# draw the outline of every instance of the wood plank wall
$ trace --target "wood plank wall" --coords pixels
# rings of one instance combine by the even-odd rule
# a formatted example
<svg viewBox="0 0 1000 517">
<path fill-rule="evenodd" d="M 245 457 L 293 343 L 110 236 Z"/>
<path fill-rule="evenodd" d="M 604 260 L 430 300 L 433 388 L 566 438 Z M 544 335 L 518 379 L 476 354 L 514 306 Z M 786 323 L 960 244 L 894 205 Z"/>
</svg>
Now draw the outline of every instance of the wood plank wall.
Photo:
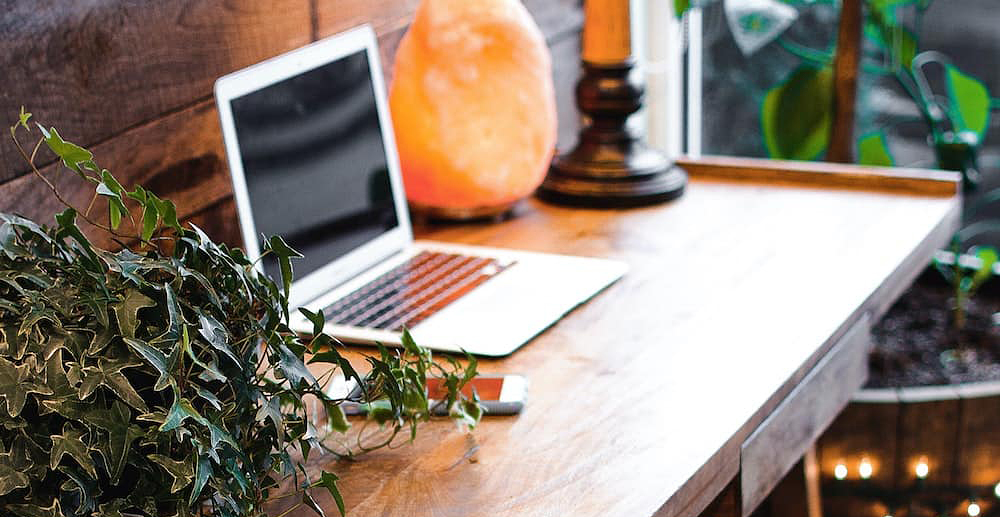
<svg viewBox="0 0 1000 517">
<path fill-rule="evenodd" d="M 229 178 L 212 91 L 213 82 L 219 76 L 362 23 L 371 23 L 377 32 L 388 79 L 396 49 L 420 0 L 191 0 L 187 1 L 115 0 L 0 0 L 0 87 L 0 120 L 6 128 L 15 120 L 20 106 L 25 105 L 38 122 L 58 127 L 63 138 L 92 148 L 98 163 L 112 170 L 128 186 L 137 182 L 176 202 L 180 217 L 195 222 L 215 238 L 237 246 L 240 242 Z M 581 0 L 523 0 L 545 34 L 552 52 L 560 116 L 560 146 L 569 145 L 575 138 L 577 120 L 572 93 L 579 69 L 579 33 L 582 22 Z M 15 212 L 47 224 L 62 207 L 41 182 L 32 175 L 8 138 L 0 138 L 0 211 Z M 61 170 L 51 157 L 41 153 L 36 163 L 74 205 L 85 208 L 91 197 L 91 187 Z M 88 231 L 99 245 L 114 246 L 100 231 Z"/>
</svg>

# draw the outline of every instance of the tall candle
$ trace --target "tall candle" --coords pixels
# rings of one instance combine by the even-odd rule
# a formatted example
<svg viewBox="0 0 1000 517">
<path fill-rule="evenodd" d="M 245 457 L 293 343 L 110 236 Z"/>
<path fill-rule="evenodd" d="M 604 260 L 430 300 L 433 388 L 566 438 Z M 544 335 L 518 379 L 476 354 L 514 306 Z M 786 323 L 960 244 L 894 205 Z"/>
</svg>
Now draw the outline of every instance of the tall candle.
<svg viewBox="0 0 1000 517">
<path fill-rule="evenodd" d="M 584 61 L 595 63 L 619 63 L 631 57 L 631 45 L 629 0 L 585 0 L 585 19 L 583 31 L 583 41 L 582 56 Z"/>
</svg>

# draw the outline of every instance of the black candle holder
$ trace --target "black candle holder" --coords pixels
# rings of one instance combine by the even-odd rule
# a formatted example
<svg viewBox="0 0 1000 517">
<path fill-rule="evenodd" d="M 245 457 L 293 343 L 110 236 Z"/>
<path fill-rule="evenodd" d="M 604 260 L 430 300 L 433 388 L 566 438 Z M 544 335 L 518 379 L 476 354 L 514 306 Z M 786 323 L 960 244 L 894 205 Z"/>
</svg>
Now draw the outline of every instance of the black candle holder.
<svg viewBox="0 0 1000 517">
<path fill-rule="evenodd" d="M 633 58 L 620 63 L 606 64 L 583 62 L 584 74 L 576 88 L 577 107 L 590 119 L 580 132 L 578 145 L 568 154 L 558 156 L 554 159 L 547 176 L 536 193 L 540 198 L 554 203 L 588 207 L 609 208 L 640 206 L 666 201 L 679 197 L 683 192 L 687 182 L 687 175 L 660 152 L 647 146 L 640 132 L 628 124 L 628 118 L 642 107 L 644 87 Z"/>
</svg>

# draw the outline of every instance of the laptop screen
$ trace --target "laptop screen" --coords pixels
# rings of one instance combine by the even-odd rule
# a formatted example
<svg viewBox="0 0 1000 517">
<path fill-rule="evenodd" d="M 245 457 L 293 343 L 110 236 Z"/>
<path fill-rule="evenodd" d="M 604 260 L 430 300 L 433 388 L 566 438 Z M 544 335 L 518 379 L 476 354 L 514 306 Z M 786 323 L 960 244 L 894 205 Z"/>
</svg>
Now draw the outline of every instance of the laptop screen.
<svg viewBox="0 0 1000 517">
<path fill-rule="evenodd" d="M 279 235 L 305 257 L 294 262 L 296 278 L 301 278 L 398 226 L 399 219 L 394 206 L 387 161 L 367 55 L 363 49 L 342 58 L 233 99 L 231 107 L 243 169 L 259 245 L 263 249 L 262 236 Z M 274 279 L 280 278 L 277 263 L 268 256 L 263 262 L 265 272 Z"/>
</svg>

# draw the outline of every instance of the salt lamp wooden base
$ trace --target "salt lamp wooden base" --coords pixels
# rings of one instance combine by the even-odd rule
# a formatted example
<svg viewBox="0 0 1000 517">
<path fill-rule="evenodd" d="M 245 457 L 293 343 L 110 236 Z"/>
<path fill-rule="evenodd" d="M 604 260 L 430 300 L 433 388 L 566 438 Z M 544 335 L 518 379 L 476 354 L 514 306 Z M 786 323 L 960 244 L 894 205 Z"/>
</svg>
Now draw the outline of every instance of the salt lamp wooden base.
<svg viewBox="0 0 1000 517">
<path fill-rule="evenodd" d="M 419 220 L 423 222 L 480 222 L 484 221 L 493 222 L 500 222 L 513 216 L 514 211 L 520 200 L 497 205 L 466 208 L 449 208 L 426 205 L 412 201 L 408 202 L 411 214 L 415 220 Z"/>
<path fill-rule="evenodd" d="M 581 112 L 590 117 L 590 123 L 582 129 L 577 147 L 567 154 L 556 157 L 537 194 L 541 199 L 560 204 L 604 208 L 640 206 L 671 200 L 682 195 L 688 178 L 681 169 L 673 165 L 662 153 L 646 146 L 639 132 L 627 124 L 628 118 L 641 107 L 644 88 L 634 68 L 634 60 L 630 59 L 619 63 L 597 64 L 584 61 L 584 74 L 576 89 L 577 104 Z"/>
</svg>

